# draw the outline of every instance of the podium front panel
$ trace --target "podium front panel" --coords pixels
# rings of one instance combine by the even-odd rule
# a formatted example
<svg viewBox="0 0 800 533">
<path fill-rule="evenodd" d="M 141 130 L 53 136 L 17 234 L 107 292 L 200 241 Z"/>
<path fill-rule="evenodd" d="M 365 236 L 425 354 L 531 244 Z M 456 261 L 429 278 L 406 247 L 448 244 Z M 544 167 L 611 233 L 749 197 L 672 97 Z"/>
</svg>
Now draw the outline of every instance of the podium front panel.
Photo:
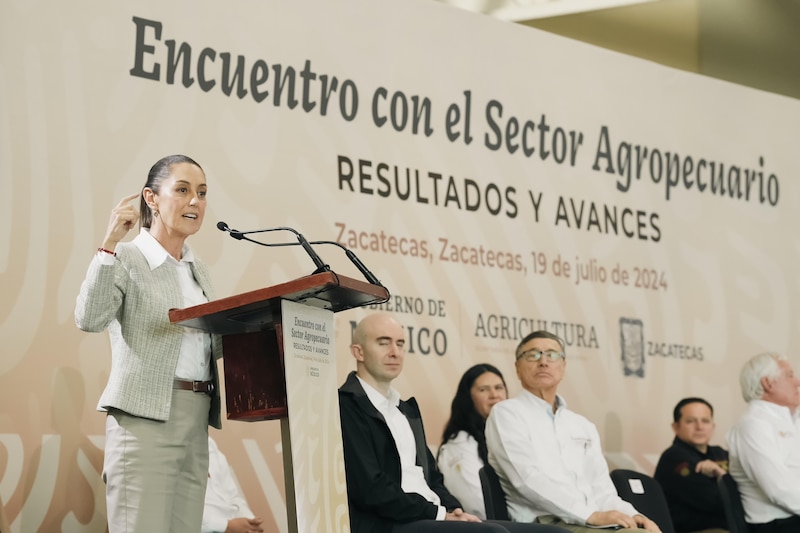
<svg viewBox="0 0 800 533">
<path fill-rule="evenodd" d="M 223 336 L 223 342 L 225 386 L 227 416 L 229 420 L 254 421 L 277 419 L 287 417 L 287 405 L 283 358 L 281 350 L 282 344 L 281 326 L 277 326 L 257 332 Z"/>
<path fill-rule="evenodd" d="M 296 517 L 289 516 L 289 527 L 292 532 L 294 519 L 299 533 L 346 532 L 350 531 L 338 398 L 338 388 L 336 368 L 334 315 L 331 311 L 284 300 L 282 304 L 283 341 L 288 415 L 288 421 L 283 421 L 284 427 L 288 425 L 290 439 L 284 438 L 284 454 L 291 454 L 293 488 L 287 483 L 287 508 L 293 494 Z"/>
</svg>

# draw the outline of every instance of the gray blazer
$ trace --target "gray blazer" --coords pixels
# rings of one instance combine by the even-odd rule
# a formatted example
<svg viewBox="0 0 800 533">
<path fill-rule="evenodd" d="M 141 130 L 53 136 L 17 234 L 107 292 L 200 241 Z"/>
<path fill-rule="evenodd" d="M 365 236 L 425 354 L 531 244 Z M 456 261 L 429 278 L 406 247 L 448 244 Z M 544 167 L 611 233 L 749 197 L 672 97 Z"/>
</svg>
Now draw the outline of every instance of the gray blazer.
<svg viewBox="0 0 800 533">
<path fill-rule="evenodd" d="M 116 248 L 116 259 L 113 265 L 102 265 L 95 261 L 91 263 L 77 299 L 75 314 L 76 325 L 85 332 L 101 332 L 108 327 L 111 343 L 112 364 L 108 382 L 98 404 L 98 410 L 105 411 L 109 408 L 116 408 L 136 416 L 165 421 L 169 418 L 174 378 L 181 344 L 182 327 L 169 322 L 168 313 L 169 309 L 182 307 L 183 299 L 175 269 L 165 264 L 151 270 L 142 252 L 133 243 L 120 243 Z M 191 264 L 192 273 L 208 299 L 214 298 L 206 265 L 195 259 Z M 209 424 L 217 428 L 221 427 L 219 387 L 215 387 L 209 414 Z M 222 356 L 221 337 L 212 334 L 212 370 L 215 383 L 219 383 L 215 361 Z"/>
</svg>

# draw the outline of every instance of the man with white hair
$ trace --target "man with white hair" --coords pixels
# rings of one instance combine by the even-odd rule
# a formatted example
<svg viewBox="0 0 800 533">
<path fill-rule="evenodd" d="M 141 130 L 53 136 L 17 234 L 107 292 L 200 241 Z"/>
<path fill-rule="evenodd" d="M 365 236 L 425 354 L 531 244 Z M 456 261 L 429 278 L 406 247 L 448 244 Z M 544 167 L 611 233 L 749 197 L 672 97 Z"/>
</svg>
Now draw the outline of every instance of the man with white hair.
<svg viewBox="0 0 800 533">
<path fill-rule="evenodd" d="M 785 358 L 773 353 L 764 353 L 751 358 L 741 370 L 740 381 L 743 396 L 748 405 L 744 414 L 727 435 L 730 457 L 729 471 L 738 486 L 746 516 L 752 533 L 797 533 L 800 529 L 800 426 L 796 417 L 800 403 L 800 379 L 795 375 L 791 365 Z"/>
</svg>

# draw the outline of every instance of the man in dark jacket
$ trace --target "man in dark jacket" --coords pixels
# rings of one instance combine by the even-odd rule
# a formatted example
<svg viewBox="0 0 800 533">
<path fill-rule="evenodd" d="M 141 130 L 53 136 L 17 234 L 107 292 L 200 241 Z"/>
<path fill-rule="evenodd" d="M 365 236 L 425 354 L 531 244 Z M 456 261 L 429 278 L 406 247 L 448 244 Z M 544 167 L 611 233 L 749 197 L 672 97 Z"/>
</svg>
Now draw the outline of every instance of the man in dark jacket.
<svg viewBox="0 0 800 533">
<path fill-rule="evenodd" d="M 658 463 L 654 477 L 663 488 L 675 528 L 676 533 L 688 533 L 702 531 L 727 531 L 727 522 L 717 482 L 718 478 L 726 473 L 728 465 L 728 452 L 721 447 L 709 445 L 714 430 L 713 409 L 710 403 L 701 398 L 685 398 L 676 405 L 673 413 L 675 438 L 671 447 L 664 451 Z"/>
<path fill-rule="evenodd" d="M 339 398 L 351 529 L 353 533 L 497 533 L 517 532 L 556 533 L 562 530 L 540 525 L 482 522 L 476 517 L 463 511 L 459 502 L 444 487 L 443 478 L 427 445 L 419 408 L 413 398 L 403 402 L 390 383 L 402 373 L 405 341 L 403 327 L 388 314 L 372 314 L 363 319 L 354 330 L 351 351 L 357 363 L 357 370 L 352 372 L 339 390 Z"/>
</svg>

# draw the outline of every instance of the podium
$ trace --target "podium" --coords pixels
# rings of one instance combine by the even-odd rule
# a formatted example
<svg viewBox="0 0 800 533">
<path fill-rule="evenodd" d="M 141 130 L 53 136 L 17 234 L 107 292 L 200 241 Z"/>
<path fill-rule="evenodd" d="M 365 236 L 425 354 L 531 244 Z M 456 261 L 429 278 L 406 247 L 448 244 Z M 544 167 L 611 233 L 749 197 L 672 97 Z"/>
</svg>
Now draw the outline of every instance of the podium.
<svg viewBox="0 0 800 533">
<path fill-rule="evenodd" d="M 169 319 L 173 323 L 222 335 L 227 416 L 231 420 L 254 421 L 280 419 L 284 469 L 288 526 L 291 533 L 316 533 L 320 531 L 349 531 L 349 525 L 337 394 L 333 313 L 386 301 L 390 292 L 385 288 L 326 271 L 272 286 L 187 308 L 170 310 Z"/>
</svg>

